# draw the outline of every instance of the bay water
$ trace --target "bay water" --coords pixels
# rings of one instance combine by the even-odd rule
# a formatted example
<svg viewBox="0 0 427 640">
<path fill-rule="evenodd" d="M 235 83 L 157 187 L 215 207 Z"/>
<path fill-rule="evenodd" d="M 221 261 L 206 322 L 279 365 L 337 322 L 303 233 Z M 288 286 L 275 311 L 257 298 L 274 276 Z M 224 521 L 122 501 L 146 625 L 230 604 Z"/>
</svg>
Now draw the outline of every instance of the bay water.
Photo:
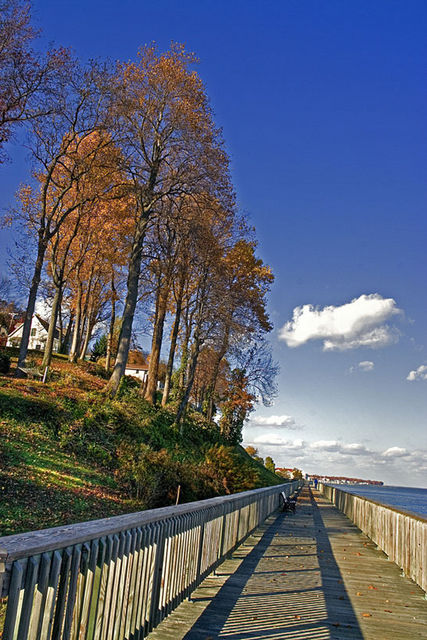
<svg viewBox="0 0 427 640">
<path fill-rule="evenodd" d="M 332 484 L 342 490 L 373 500 L 382 504 L 390 506 L 409 512 L 427 519 L 427 489 L 423 488 L 419 488 L 392 486 L 385 485 L 381 486 L 373 485 L 352 485 Z"/>
</svg>

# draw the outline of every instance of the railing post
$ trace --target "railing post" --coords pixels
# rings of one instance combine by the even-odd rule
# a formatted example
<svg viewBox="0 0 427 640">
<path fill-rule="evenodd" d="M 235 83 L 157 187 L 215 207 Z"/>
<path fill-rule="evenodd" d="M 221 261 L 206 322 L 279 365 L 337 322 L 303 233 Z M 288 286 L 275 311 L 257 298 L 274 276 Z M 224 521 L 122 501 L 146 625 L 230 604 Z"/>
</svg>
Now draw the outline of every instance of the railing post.
<svg viewBox="0 0 427 640">
<path fill-rule="evenodd" d="M 39 635 L 56 640 L 81 637 L 87 640 L 106 640 L 122 637 L 142 638 L 191 593 L 206 575 L 213 570 L 275 509 L 278 491 L 292 488 L 283 486 L 251 491 L 233 496 L 220 496 L 204 501 L 153 510 L 8 537 L 0 540 L 0 579 L 3 596 L 8 596 L 8 602 L 3 640 L 31 640 Z"/>
<path fill-rule="evenodd" d="M 157 544 L 156 553 L 153 571 L 153 581 L 150 612 L 149 619 L 149 631 L 151 631 L 157 623 L 159 606 L 159 601 L 161 585 L 161 578 L 163 566 L 165 542 L 164 529 L 164 524 L 159 522 L 157 532 Z"/>
<path fill-rule="evenodd" d="M 201 524 L 200 533 L 199 546 L 197 560 L 196 575 L 198 579 L 200 575 L 201 564 L 203 551 L 204 536 L 205 524 L 204 520 Z"/>
</svg>

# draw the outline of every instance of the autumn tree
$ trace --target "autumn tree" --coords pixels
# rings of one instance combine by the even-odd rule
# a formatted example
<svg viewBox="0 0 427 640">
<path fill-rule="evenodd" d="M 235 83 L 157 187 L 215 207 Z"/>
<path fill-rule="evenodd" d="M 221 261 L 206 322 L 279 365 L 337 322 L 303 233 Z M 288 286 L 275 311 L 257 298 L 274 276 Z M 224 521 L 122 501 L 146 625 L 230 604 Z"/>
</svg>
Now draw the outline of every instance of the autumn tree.
<svg viewBox="0 0 427 640">
<path fill-rule="evenodd" d="M 49 366 L 51 357 L 57 316 L 66 282 L 73 278 L 77 283 L 77 304 L 75 308 L 75 324 L 70 359 L 74 360 L 84 331 L 80 357 L 84 358 L 99 311 L 105 301 L 105 289 L 111 278 L 111 269 L 114 269 L 114 258 L 120 254 L 119 250 L 123 245 L 122 239 L 126 232 L 126 209 L 124 205 L 123 185 L 118 170 L 118 152 L 107 136 L 96 131 L 86 137 L 83 143 L 77 142 L 78 149 L 74 162 L 87 163 L 87 168 L 81 174 L 62 202 L 61 207 L 70 211 L 64 223 L 49 243 L 48 254 L 50 271 L 55 289 L 48 334 L 43 362 L 43 366 Z M 73 209 L 75 201 L 80 204 Z M 86 283 L 81 281 L 86 274 Z"/>
<path fill-rule="evenodd" d="M 193 243 L 190 285 L 186 307 L 186 322 L 182 344 L 182 359 L 181 363 L 182 375 L 179 392 L 180 400 L 176 416 L 176 424 L 180 423 L 189 401 L 195 379 L 199 356 L 203 347 L 215 339 L 220 320 L 220 302 L 223 292 L 222 256 L 230 236 L 230 228 L 232 221 L 228 211 L 219 206 L 215 206 L 208 198 L 204 208 L 199 208 L 204 214 L 193 224 L 191 238 Z"/>
<path fill-rule="evenodd" d="M 115 395 L 127 361 L 134 315 L 138 297 L 138 282 L 140 274 L 143 246 L 149 221 L 158 210 L 159 204 L 169 198 L 175 198 L 185 193 L 195 193 L 208 190 L 215 194 L 230 191 L 228 179 L 227 160 L 219 131 L 215 128 L 203 85 L 199 77 L 191 68 L 196 59 L 180 45 L 172 45 L 168 51 L 160 55 L 154 46 L 144 48 L 139 53 L 137 62 L 118 65 L 116 76 L 112 79 L 115 100 L 112 106 L 115 121 L 120 134 L 124 163 L 135 192 L 135 226 L 128 268 L 127 291 L 123 313 L 122 326 L 115 366 L 107 388 L 110 395 Z"/>
<path fill-rule="evenodd" d="M 10 140 L 14 130 L 21 122 L 38 121 L 45 116 L 59 111 L 62 104 L 62 86 L 65 72 L 69 70 L 70 59 L 68 53 L 62 49 L 51 51 L 44 55 L 37 52 L 32 46 L 37 34 L 31 24 L 30 15 L 30 3 L 20 0 L 0 0 L 0 163 L 4 158 L 3 149 L 6 142 Z"/>
<path fill-rule="evenodd" d="M 253 410 L 255 397 L 247 390 L 247 380 L 244 371 L 235 368 L 231 373 L 231 375 L 228 386 L 225 393 L 225 398 L 220 405 L 222 415 L 219 422 L 221 432 L 224 438 L 232 444 L 236 444 L 241 441 L 243 425 L 249 414 Z"/>
<path fill-rule="evenodd" d="M 258 455 L 258 449 L 252 446 L 253 445 L 248 445 L 245 449 L 246 452 L 252 457 L 254 457 Z"/>
<path fill-rule="evenodd" d="M 273 460 L 270 456 L 266 456 L 264 463 L 266 469 L 273 473 L 275 472 L 275 464 Z"/>
<path fill-rule="evenodd" d="M 83 69 L 76 64 L 63 87 L 61 112 L 50 115 L 33 126 L 31 151 L 34 164 L 35 185 L 27 185 L 21 188 L 19 195 L 22 216 L 25 224 L 37 239 L 36 259 L 29 294 L 17 368 L 17 375 L 21 367 L 25 365 L 31 323 L 47 247 L 62 230 L 69 216 L 91 201 L 97 200 L 99 194 L 93 189 L 78 190 L 78 186 L 96 161 L 99 150 L 110 143 L 110 138 L 99 136 L 97 145 L 89 145 L 82 151 L 88 137 L 93 137 L 93 132 L 102 127 L 105 110 L 98 87 L 97 80 L 98 70 L 92 66 L 88 69 Z"/>
<path fill-rule="evenodd" d="M 181 228 L 187 226 L 182 223 L 180 209 L 176 207 L 174 201 L 170 200 L 162 205 L 162 212 L 155 217 L 152 227 L 151 242 L 147 243 L 147 250 L 150 255 L 148 270 L 152 275 L 155 302 L 152 323 L 152 341 L 145 393 L 145 398 L 154 404 L 157 389 L 159 365 L 165 321 L 170 302 L 174 278 L 184 236 L 181 232 Z"/>
<path fill-rule="evenodd" d="M 245 372 L 248 390 L 254 397 L 256 402 L 260 402 L 266 406 L 270 406 L 277 394 L 277 390 L 276 377 L 279 371 L 279 366 L 273 359 L 271 346 L 263 335 L 258 334 L 249 339 L 241 338 L 240 343 L 233 348 L 233 360 L 240 369 Z"/>
<path fill-rule="evenodd" d="M 249 233 L 247 227 L 240 222 L 238 239 L 229 247 L 223 257 L 223 294 L 221 298 L 221 306 L 220 319 L 214 349 L 215 355 L 211 378 L 206 390 L 207 408 L 206 414 L 208 419 L 212 418 L 214 403 L 219 399 L 216 387 L 220 364 L 225 357 L 237 353 L 240 344 L 245 343 L 245 350 L 257 343 L 263 334 L 272 329 L 266 310 L 266 297 L 273 279 L 272 270 L 255 255 L 256 243 L 247 237 Z M 237 366 L 242 369 L 241 363 L 236 362 Z"/>
</svg>

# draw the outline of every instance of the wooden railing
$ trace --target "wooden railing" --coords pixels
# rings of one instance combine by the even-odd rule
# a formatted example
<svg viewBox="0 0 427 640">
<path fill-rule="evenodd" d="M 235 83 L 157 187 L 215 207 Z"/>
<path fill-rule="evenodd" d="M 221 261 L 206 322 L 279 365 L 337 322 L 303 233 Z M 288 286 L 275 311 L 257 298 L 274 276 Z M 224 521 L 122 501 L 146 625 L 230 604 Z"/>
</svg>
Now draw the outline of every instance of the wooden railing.
<svg viewBox="0 0 427 640">
<path fill-rule="evenodd" d="M 427 519 L 414 515 L 393 507 L 383 505 L 375 501 L 320 483 L 318 487 L 320 492 L 350 518 L 358 528 L 362 531 L 403 570 L 403 572 L 427 592 Z"/>
<path fill-rule="evenodd" d="M 301 484 L 298 480 L 282 485 L 177 506 L 158 509 L 0 538 L 0 595 L 8 600 L 2 640 L 101 640 L 142 639 L 185 598 L 267 517 L 278 508 L 280 491 L 290 496 Z"/>
</svg>

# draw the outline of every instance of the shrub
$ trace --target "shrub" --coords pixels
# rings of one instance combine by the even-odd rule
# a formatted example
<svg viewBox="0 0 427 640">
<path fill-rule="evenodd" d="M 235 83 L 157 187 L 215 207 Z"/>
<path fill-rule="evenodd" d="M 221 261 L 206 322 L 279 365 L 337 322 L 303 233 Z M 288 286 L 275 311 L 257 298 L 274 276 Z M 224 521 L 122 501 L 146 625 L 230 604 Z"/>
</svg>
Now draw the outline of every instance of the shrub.
<svg viewBox="0 0 427 640">
<path fill-rule="evenodd" d="M 117 474 L 119 479 L 127 483 L 129 489 L 138 499 L 142 499 L 146 507 L 154 508 L 170 504 L 176 499 L 177 490 L 180 483 L 179 463 L 173 461 L 169 453 L 166 449 L 155 451 L 145 444 L 122 443 L 117 450 L 119 468 Z"/>
<path fill-rule="evenodd" d="M 213 488 L 217 493 L 224 494 L 229 494 L 252 489 L 260 486 L 260 479 L 257 471 L 251 464 L 247 464 L 241 456 L 236 453 L 232 447 L 221 445 L 215 445 L 209 449 L 206 453 L 205 459 L 201 466 L 201 471 L 210 482 Z"/>
<path fill-rule="evenodd" d="M 9 373 L 10 369 L 10 356 L 3 352 L 0 352 L 0 373 L 5 374 Z"/>
</svg>

